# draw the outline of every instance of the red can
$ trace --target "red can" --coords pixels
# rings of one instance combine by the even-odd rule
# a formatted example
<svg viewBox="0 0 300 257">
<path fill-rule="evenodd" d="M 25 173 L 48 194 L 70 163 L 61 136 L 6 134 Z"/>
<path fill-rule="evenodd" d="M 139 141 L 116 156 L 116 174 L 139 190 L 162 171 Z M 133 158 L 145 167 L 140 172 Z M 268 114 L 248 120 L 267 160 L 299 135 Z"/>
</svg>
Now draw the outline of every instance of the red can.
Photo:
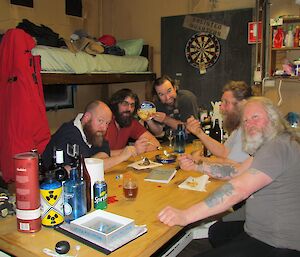
<svg viewBox="0 0 300 257">
<path fill-rule="evenodd" d="M 16 177 L 15 181 L 16 185 L 16 212 L 18 227 L 18 231 L 23 232 L 35 232 L 41 230 L 40 205 L 39 180 L 38 179 L 38 155 L 34 153 L 30 152 L 24 152 L 26 153 L 21 153 L 14 156 L 15 175 Z"/>
</svg>

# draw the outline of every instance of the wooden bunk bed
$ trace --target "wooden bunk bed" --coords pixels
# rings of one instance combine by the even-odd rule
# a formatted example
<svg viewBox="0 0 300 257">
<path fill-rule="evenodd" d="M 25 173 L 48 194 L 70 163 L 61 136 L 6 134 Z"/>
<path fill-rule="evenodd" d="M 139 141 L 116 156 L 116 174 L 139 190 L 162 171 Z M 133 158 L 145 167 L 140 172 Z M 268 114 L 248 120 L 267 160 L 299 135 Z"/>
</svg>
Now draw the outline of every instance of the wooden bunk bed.
<svg viewBox="0 0 300 257">
<path fill-rule="evenodd" d="M 43 71 L 43 69 L 41 74 L 43 85 L 93 85 L 105 85 L 117 83 L 145 82 L 145 99 L 151 99 L 152 84 L 156 77 L 155 73 L 151 72 L 153 66 L 152 61 L 152 48 L 148 45 L 144 45 L 141 55 L 148 59 L 148 67 L 147 71 L 139 72 L 117 72 L 109 73 L 111 72 L 91 73 L 82 73 L 84 74 L 54 72 L 52 71 Z M 43 56 L 40 57 L 43 58 Z"/>
</svg>

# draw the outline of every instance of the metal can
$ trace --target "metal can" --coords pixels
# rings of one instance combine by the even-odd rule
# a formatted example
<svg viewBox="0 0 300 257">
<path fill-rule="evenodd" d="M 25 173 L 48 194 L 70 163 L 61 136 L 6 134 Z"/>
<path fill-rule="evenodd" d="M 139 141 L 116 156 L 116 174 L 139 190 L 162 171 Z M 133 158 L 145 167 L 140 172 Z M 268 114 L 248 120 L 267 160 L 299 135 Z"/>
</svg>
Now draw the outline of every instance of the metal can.
<svg viewBox="0 0 300 257">
<path fill-rule="evenodd" d="M 93 186 L 94 198 L 94 209 L 100 209 L 102 210 L 107 208 L 107 185 L 105 181 L 96 181 Z"/>
</svg>

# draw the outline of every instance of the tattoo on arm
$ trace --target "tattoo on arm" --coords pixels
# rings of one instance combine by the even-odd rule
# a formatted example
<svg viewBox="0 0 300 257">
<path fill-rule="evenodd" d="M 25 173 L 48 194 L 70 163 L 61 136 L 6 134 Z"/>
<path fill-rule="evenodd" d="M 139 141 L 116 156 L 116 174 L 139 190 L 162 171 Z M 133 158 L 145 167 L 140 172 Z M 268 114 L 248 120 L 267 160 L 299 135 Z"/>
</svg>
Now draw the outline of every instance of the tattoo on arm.
<svg viewBox="0 0 300 257">
<path fill-rule="evenodd" d="M 233 185 L 230 183 L 226 183 L 216 191 L 207 198 L 206 197 L 205 201 L 204 201 L 209 208 L 212 208 L 217 205 L 223 202 L 225 196 L 229 196 L 233 194 L 233 189 L 234 191 Z"/>
<path fill-rule="evenodd" d="M 207 164 L 207 169 L 206 167 L 205 172 L 209 174 L 213 177 L 217 178 L 221 178 L 232 177 L 238 173 L 238 170 L 233 166 L 228 164 L 222 165 L 224 164 Z"/>
</svg>

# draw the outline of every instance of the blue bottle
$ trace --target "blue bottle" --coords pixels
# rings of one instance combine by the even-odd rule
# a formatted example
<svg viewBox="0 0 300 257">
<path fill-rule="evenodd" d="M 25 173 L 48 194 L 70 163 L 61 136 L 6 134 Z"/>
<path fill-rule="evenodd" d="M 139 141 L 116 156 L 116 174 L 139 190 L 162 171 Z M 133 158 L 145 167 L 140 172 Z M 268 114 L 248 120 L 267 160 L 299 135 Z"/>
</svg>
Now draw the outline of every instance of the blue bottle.
<svg viewBox="0 0 300 257">
<path fill-rule="evenodd" d="M 69 222 L 82 216 L 86 214 L 87 213 L 86 202 L 86 188 L 85 181 L 80 179 L 79 174 L 77 167 L 73 167 L 70 172 L 70 177 L 64 184 L 64 204 L 65 222 Z"/>
<path fill-rule="evenodd" d="M 46 178 L 40 186 L 41 208 L 42 221 L 42 225 L 49 227 L 53 227 L 61 224 L 64 220 L 63 194 L 62 183 L 56 180 L 54 171 L 51 170 L 46 173 Z"/>
<path fill-rule="evenodd" d="M 175 138 L 174 152 L 179 153 L 184 153 L 185 151 L 185 141 L 186 137 L 184 129 L 183 124 L 178 124 L 177 127 Z"/>
</svg>

